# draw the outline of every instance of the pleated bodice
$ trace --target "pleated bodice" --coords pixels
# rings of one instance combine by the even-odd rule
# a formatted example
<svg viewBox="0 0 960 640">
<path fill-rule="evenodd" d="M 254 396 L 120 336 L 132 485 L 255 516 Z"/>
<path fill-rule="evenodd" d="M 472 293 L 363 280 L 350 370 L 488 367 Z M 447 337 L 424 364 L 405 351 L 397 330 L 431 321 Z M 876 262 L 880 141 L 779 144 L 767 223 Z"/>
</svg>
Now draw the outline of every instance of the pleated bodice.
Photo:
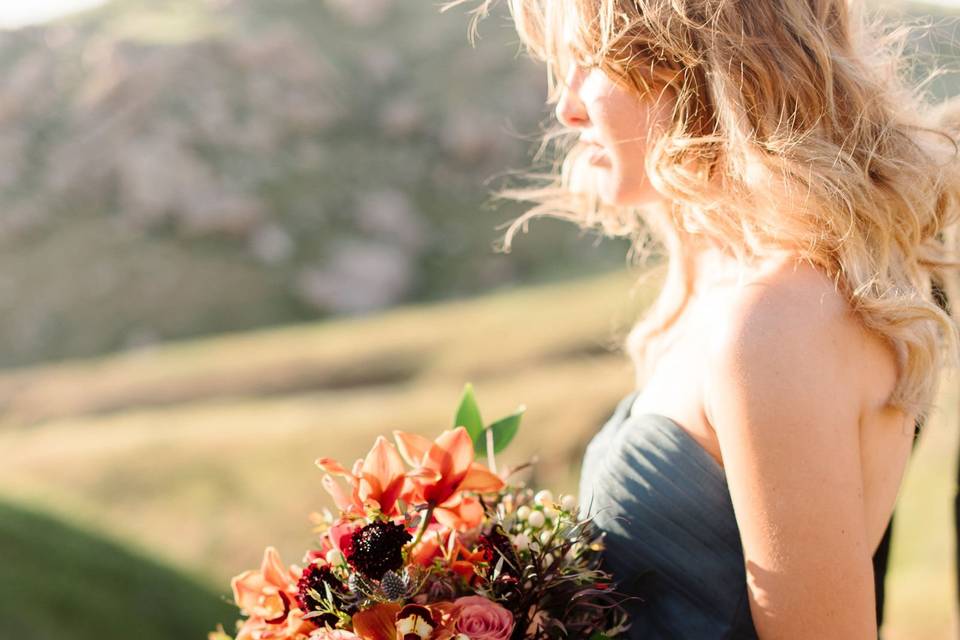
<svg viewBox="0 0 960 640">
<path fill-rule="evenodd" d="M 615 411 L 589 444 L 583 460 L 580 487 L 580 505 L 606 534 L 604 561 L 618 582 L 620 592 L 633 597 L 628 606 L 632 626 L 627 636 L 632 640 L 720 640 L 757 638 L 749 608 L 741 543 L 723 468 L 681 427 L 670 418 L 655 413 L 630 414 L 630 408 L 640 391 L 634 391 L 620 402 Z"/>
</svg>

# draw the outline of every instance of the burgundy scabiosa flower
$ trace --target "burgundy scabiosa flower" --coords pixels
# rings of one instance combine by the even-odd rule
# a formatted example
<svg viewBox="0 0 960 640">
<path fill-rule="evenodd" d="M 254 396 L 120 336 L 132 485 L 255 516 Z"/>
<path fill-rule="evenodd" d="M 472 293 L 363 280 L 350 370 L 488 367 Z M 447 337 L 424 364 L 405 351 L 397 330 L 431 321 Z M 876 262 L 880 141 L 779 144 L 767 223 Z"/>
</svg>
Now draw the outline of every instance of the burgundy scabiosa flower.
<svg viewBox="0 0 960 640">
<path fill-rule="evenodd" d="M 376 521 L 354 532 L 352 536 L 350 554 L 347 558 L 350 565 L 368 579 L 380 580 L 387 571 L 398 571 L 403 565 L 402 548 L 413 538 L 402 524 L 383 521 Z"/>
<path fill-rule="evenodd" d="M 332 606 L 339 609 L 342 604 L 341 599 L 345 594 L 345 585 L 334 576 L 329 566 L 310 563 L 304 570 L 297 584 L 297 601 L 300 608 L 305 614 L 315 611 L 327 610 Z M 337 622 L 337 616 L 331 613 L 326 613 L 308 619 L 319 627 L 327 625 L 334 627 Z M 328 604 L 320 601 L 316 596 L 325 599 L 328 586 L 334 601 Z"/>
</svg>

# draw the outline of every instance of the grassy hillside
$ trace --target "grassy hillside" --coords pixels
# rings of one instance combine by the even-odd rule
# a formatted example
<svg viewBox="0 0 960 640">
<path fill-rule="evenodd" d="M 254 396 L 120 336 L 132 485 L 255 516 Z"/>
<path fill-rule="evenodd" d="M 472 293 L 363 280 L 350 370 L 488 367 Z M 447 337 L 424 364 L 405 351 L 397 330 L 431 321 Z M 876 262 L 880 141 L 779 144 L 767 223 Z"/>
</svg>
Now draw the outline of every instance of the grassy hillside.
<svg viewBox="0 0 960 640">
<path fill-rule="evenodd" d="M 0 547 L 3 551 L 3 561 L 0 567 L 0 637 L 12 639 L 47 640 L 102 640 L 106 638 L 135 638 L 141 640 L 201 639 L 214 621 L 230 622 L 237 611 L 207 587 L 151 559 L 43 514 L 0 501 Z"/>
<path fill-rule="evenodd" d="M 615 347 L 658 281 L 634 287 L 634 274 L 621 273 L 556 285 L 501 291 L 468 301 L 406 307 L 368 318 L 296 326 L 171 345 L 148 351 L 0 374 L 0 393 L 5 411 L 0 426 L 0 450 L 7 454 L 0 468 L 0 491 L 86 526 L 102 528 L 176 566 L 192 568 L 227 592 L 229 576 L 257 564 L 265 544 L 276 544 L 287 562 L 296 562 L 311 543 L 308 513 L 330 505 L 312 461 L 323 454 L 348 463 L 365 453 L 375 436 L 398 428 L 432 435 L 449 425 L 463 382 L 473 381 L 483 410 L 492 418 L 526 403 L 525 425 L 507 461 L 518 462 L 539 456 L 537 483 L 559 490 L 573 490 L 584 445 L 631 385 L 631 365 Z M 940 406 L 910 466 L 898 509 L 888 599 L 887 640 L 946 639 L 953 623 L 952 510 L 957 444 L 957 379 L 943 384 Z"/>
<path fill-rule="evenodd" d="M 504 291 L 474 300 L 401 308 L 374 317 L 284 328 L 172 345 L 151 351 L 0 374 L 4 418 L 0 422 L 0 450 L 16 452 L 0 469 L 0 487 L 100 522 L 165 554 L 180 564 L 197 567 L 221 580 L 257 558 L 264 543 L 274 540 L 290 552 L 302 550 L 309 540 L 308 512 L 327 504 L 313 460 L 320 455 L 334 455 L 350 461 L 366 452 L 376 435 L 397 428 L 434 434 L 448 425 L 465 381 L 474 382 L 482 406 L 491 416 L 505 413 L 523 402 L 530 407 L 525 433 L 520 436 L 514 455 L 519 461 L 536 452 L 545 460 L 539 471 L 544 480 L 569 487 L 586 438 L 632 383 L 629 362 L 611 351 L 640 307 L 650 301 L 643 287 L 630 299 L 630 276 L 616 274 L 547 287 Z M 545 440 L 546 430 L 562 434 Z"/>
</svg>

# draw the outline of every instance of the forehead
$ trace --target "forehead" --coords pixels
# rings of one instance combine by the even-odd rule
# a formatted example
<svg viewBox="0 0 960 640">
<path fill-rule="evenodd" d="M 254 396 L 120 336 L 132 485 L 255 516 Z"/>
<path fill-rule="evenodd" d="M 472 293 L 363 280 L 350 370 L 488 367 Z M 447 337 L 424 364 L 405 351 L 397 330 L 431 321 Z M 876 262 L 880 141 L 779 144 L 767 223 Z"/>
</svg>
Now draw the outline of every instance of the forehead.
<svg viewBox="0 0 960 640">
<path fill-rule="evenodd" d="M 553 4 L 551 20 L 553 33 L 552 37 L 554 52 L 558 59 L 576 58 L 583 55 L 589 55 L 595 52 L 596 46 L 586 28 L 583 17 L 574 4 L 568 1 L 560 1 Z"/>
</svg>

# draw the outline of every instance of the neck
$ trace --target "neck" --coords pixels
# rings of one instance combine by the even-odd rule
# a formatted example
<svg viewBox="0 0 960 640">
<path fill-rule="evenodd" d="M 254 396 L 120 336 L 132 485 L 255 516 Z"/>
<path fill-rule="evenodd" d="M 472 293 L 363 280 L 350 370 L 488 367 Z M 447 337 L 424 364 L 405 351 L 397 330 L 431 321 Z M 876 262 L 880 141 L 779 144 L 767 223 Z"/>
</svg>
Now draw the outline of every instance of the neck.
<svg viewBox="0 0 960 640">
<path fill-rule="evenodd" d="M 723 246 L 712 238 L 698 234 L 689 234 L 682 241 L 688 256 L 688 267 L 691 273 L 693 293 L 696 294 L 709 288 L 711 284 L 722 278 L 736 263 L 735 256 Z"/>
</svg>

